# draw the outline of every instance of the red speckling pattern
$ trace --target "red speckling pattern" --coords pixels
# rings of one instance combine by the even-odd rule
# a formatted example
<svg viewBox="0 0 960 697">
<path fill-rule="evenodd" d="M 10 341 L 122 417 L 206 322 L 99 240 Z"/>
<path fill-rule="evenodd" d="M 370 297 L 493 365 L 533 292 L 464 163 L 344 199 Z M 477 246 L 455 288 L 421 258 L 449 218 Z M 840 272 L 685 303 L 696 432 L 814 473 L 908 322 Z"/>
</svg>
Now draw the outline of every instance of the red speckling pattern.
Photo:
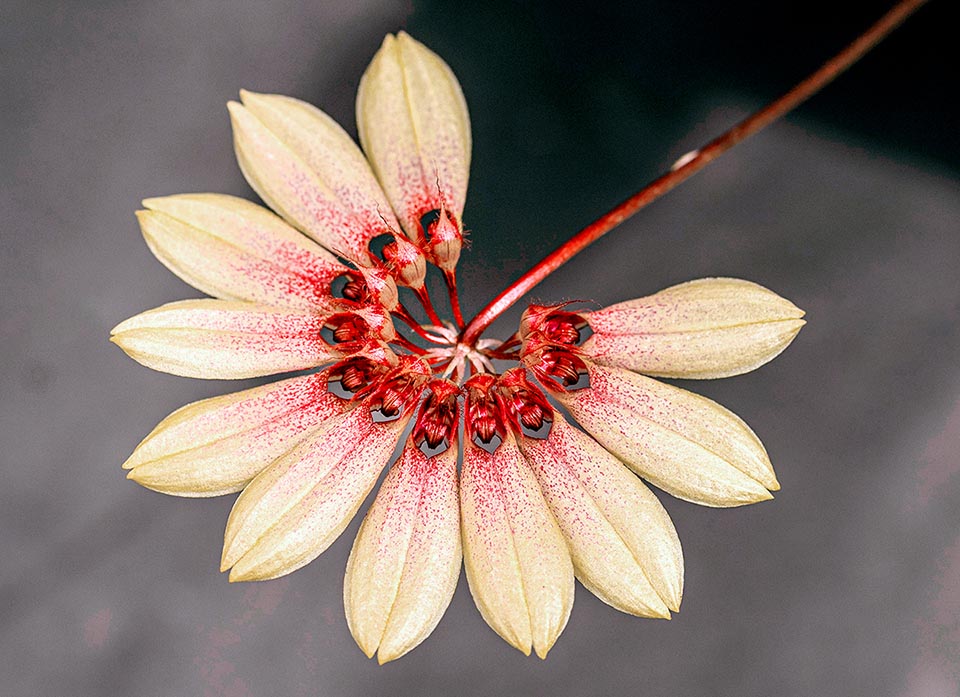
<svg viewBox="0 0 960 697">
<path fill-rule="evenodd" d="M 321 338 L 323 316 L 312 312 L 221 300 L 202 299 L 174 302 L 136 316 L 114 328 L 114 339 L 129 355 L 149 367 L 191 377 L 230 379 L 251 377 L 304 369 L 321 365 L 337 355 Z"/>
<path fill-rule="evenodd" d="M 235 581 L 254 575 L 258 578 L 271 578 L 286 574 L 308 563 L 328 547 L 345 528 L 374 484 L 393 451 L 410 415 L 387 423 L 374 423 L 368 409 L 358 408 L 338 419 L 329 420 L 321 431 L 270 466 L 248 486 L 238 498 L 227 525 L 224 565 L 234 567 L 231 577 Z"/>
<path fill-rule="evenodd" d="M 593 437 L 647 480 L 675 496 L 706 505 L 721 506 L 738 505 L 771 497 L 765 488 L 779 488 L 763 446 L 746 424 L 730 411 L 701 396 L 625 370 L 600 366 L 587 361 L 590 388 L 570 392 L 554 389 L 553 394 Z"/>
<path fill-rule="evenodd" d="M 410 437 L 400 458 L 391 468 L 362 524 L 348 562 L 344 593 L 348 624 L 361 647 L 371 655 L 379 646 L 393 657 L 412 648 L 433 630 L 451 600 L 456 587 L 461 565 L 461 547 L 457 471 L 457 444 L 432 457 L 425 456 Z"/>
<path fill-rule="evenodd" d="M 330 282 L 349 270 L 326 251 L 266 209 L 239 198 L 216 194 L 188 194 L 147 200 L 143 203 L 149 210 L 138 213 L 144 235 L 152 251 L 168 268 L 199 290 L 222 299 L 249 301 L 285 307 L 316 307 L 330 299 Z"/>
<path fill-rule="evenodd" d="M 546 439 L 519 437 L 521 449 L 540 485 L 542 492 L 568 543 L 578 577 L 584 585 L 606 602 L 623 611 L 642 616 L 669 616 L 668 608 L 677 610 L 682 593 L 683 563 L 680 542 L 668 514 L 647 487 L 617 459 L 586 434 L 570 426 L 560 413 L 554 412 L 552 429 Z"/>
<path fill-rule="evenodd" d="M 267 466 L 325 423 L 348 410 L 352 405 L 327 390 L 327 370 L 313 375 L 292 378 L 247 390 L 203 400 L 183 407 L 164 419 L 142 442 L 123 467 L 135 469 L 137 482 L 154 489 L 181 495 L 211 496 L 238 491 Z"/>
<path fill-rule="evenodd" d="M 536 478 L 527 465 L 512 436 L 508 434 L 499 447 L 491 454 L 467 440 L 461 477 L 461 508 L 465 566 L 472 594 L 485 620 L 505 639 L 527 653 L 532 645 L 540 653 L 548 647 L 566 624 L 573 598 L 573 570 L 568 551 L 555 521 L 545 503 Z"/>
</svg>

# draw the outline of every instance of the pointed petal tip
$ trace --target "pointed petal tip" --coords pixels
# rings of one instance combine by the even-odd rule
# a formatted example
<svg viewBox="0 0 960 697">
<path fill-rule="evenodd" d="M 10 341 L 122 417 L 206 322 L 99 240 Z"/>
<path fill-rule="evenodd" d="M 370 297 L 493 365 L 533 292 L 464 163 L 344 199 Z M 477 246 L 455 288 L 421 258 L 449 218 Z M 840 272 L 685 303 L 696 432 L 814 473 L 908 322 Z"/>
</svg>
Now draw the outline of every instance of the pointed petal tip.
<svg viewBox="0 0 960 697">
<path fill-rule="evenodd" d="M 238 570 L 238 566 L 234 566 L 231 570 L 228 579 L 230 583 L 253 581 L 263 580 L 263 578 L 251 570 Z"/>
<path fill-rule="evenodd" d="M 371 647 L 369 645 L 365 645 L 365 643 L 361 643 L 357 636 L 354 635 L 354 639 L 356 642 L 358 647 L 362 652 L 368 659 L 373 659 L 374 655 L 377 651 L 378 647 L 375 645 Z M 383 661 L 379 661 L 382 666 Z"/>
<path fill-rule="evenodd" d="M 255 92 L 250 90 L 242 89 L 239 92 L 241 102 L 244 107 L 253 110 L 257 105 L 266 106 L 284 99 L 281 95 Z"/>
</svg>

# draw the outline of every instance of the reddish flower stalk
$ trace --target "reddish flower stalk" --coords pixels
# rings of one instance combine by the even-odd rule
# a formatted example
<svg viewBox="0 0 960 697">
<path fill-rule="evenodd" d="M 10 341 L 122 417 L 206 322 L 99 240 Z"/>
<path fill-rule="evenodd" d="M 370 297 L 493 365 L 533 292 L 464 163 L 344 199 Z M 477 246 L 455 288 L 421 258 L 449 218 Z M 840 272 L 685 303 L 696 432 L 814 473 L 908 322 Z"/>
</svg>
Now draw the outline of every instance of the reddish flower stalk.
<svg viewBox="0 0 960 697">
<path fill-rule="evenodd" d="M 461 343 L 472 346 L 487 327 L 501 314 L 552 273 L 589 245 L 639 211 L 677 186 L 728 150 L 791 111 L 826 86 L 874 47 L 924 4 L 927 0 L 902 0 L 855 40 L 813 73 L 776 100 L 748 117 L 703 147 L 682 157 L 669 172 L 661 176 L 583 229 L 547 256 L 502 292 L 472 319 L 461 334 Z"/>
</svg>

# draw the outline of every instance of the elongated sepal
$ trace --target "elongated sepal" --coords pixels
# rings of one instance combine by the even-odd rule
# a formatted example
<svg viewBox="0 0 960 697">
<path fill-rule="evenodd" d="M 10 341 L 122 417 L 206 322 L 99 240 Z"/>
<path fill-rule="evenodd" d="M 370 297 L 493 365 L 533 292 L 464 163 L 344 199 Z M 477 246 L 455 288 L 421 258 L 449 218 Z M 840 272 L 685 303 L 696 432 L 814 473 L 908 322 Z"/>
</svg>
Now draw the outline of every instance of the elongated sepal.
<svg viewBox="0 0 960 697">
<path fill-rule="evenodd" d="M 676 285 L 650 296 L 617 304 L 595 312 L 581 313 L 587 320 L 594 334 L 583 344 L 582 351 L 597 363 L 624 368 L 649 375 L 678 378 L 720 378 L 752 371 L 776 357 L 788 346 L 804 324 L 804 312 L 785 299 L 755 283 L 731 278 L 707 278 Z"/>
<path fill-rule="evenodd" d="M 217 194 L 186 194 L 145 200 L 143 204 L 148 210 L 136 213 L 144 236 L 154 255 L 179 277 L 199 290 L 221 299 L 253 302 L 277 306 L 308 308 L 326 304 L 331 299 L 330 283 L 349 270 L 326 251 L 266 209 L 239 198 Z"/>
<path fill-rule="evenodd" d="M 425 241 L 422 217 L 446 206 L 460 230 L 468 179 L 471 149 L 471 136 L 468 112 L 461 88 L 449 67 L 434 53 L 401 31 L 397 36 L 388 35 L 361 79 L 357 97 L 357 121 L 360 140 L 377 176 L 408 236 L 419 245 Z"/>
<path fill-rule="evenodd" d="M 284 96 L 258 94 L 242 91 L 242 104 L 231 101 L 228 105 L 233 126 L 235 150 L 241 169 L 251 186 L 271 208 L 293 225 L 306 233 L 326 248 L 361 265 L 369 265 L 367 253 L 370 240 L 397 227 L 397 222 L 361 151 L 340 126 L 318 109 L 304 102 Z"/>
<path fill-rule="evenodd" d="M 376 481 L 387 462 L 408 419 L 402 418 L 386 423 L 374 423 L 369 411 L 362 404 L 342 417 L 328 420 L 325 427 L 259 474 L 238 497 L 227 522 L 221 570 L 231 569 L 230 581 L 266 580 L 287 574 L 307 564 L 324 551 L 343 531 Z"/>
<path fill-rule="evenodd" d="M 466 440 L 461 483 L 461 508 L 464 562 L 471 593 L 485 621 L 505 640 L 527 656 L 531 649 L 544 658 L 566 625 L 574 598 L 573 568 L 564 539 L 542 496 L 537 480 L 526 463 L 510 433 L 492 454 Z"/>
<path fill-rule="evenodd" d="M 706 398 L 623 369 L 600 366 L 587 361 L 590 389 L 567 391 L 550 384 L 544 384 L 587 432 L 646 480 L 677 497 L 704 505 L 722 507 L 743 505 L 773 498 L 769 492 L 779 489 L 772 467 L 760 441 L 744 422 L 727 409 Z"/>
<path fill-rule="evenodd" d="M 299 370 L 322 365 L 339 355 L 321 339 L 322 315 L 310 311 L 223 300 L 200 299 L 173 302 L 135 316 L 123 322 L 112 330 L 111 339 L 133 359 L 150 368 L 182 376 L 210 379 L 239 379 Z"/>
<path fill-rule="evenodd" d="M 344 585 L 344 601 L 348 625 L 360 648 L 371 658 L 376 652 L 381 664 L 400 657 L 421 643 L 435 628 L 450 602 L 456 587 L 462 561 L 457 476 L 457 447 L 455 442 L 446 451 L 430 457 L 424 454 L 411 435 L 401 457 L 391 468 L 362 524 L 349 558 Z"/>
<path fill-rule="evenodd" d="M 645 485 L 618 460 L 588 435 L 570 426 L 558 412 L 552 412 L 552 428 L 545 439 L 518 437 L 521 449 L 538 480 L 545 499 L 560 527 L 568 545 L 577 576 L 584 585 L 605 602 L 622 611 L 638 616 L 666 618 L 679 609 L 683 586 L 683 560 L 679 539 L 667 512 Z"/>
<path fill-rule="evenodd" d="M 277 458 L 284 454 L 326 423 L 344 413 L 352 405 L 328 391 L 329 371 L 281 381 L 243 391 L 203 400 L 185 406 L 165 418 L 140 444 L 123 466 L 130 471 L 127 477 L 148 488 L 164 493 L 189 497 L 214 496 L 238 491 Z"/>
</svg>

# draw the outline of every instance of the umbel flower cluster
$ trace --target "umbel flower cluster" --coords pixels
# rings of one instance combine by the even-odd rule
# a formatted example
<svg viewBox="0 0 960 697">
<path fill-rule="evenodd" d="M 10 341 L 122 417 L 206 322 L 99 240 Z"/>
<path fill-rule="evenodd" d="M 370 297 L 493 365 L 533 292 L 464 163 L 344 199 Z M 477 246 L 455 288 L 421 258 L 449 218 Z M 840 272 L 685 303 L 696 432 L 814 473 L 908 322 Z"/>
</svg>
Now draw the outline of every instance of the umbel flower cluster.
<svg viewBox="0 0 960 697">
<path fill-rule="evenodd" d="M 192 498 L 240 492 L 227 523 L 221 565 L 232 581 L 265 580 L 288 574 L 316 558 L 342 533 L 405 438 L 361 526 L 347 564 L 343 596 L 349 628 L 363 652 L 384 662 L 401 656 L 428 637 L 449 604 L 463 563 L 473 598 L 485 621 L 513 647 L 544 657 L 567 624 L 576 579 L 605 602 L 635 616 L 667 618 L 680 607 L 683 583 L 682 550 L 670 518 L 642 479 L 677 497 L 709 506 L 735 506 L 769 499 L 779 486 L 762 443 L 739 417 L 710 400 L 652 378 L 722 378 L 755 369 L 781 352 L 801 329 L 803 312 L 757 284 L 728 278 L 702 279 L 595 311 L 534 305 L 524 311 L 517 333 L 506 340 L 466 340 L 456 289 L 471 146 L 467 108 L 456 77 L 439 57 L 404 33 L 387 36 L 361 80 L 356 106 L 361 150 L 335 122 L 313 106 L 288 97 L 245 92 L 229 107 L 240 168 L 269 209 L 225 194 L 190 194 L 148 199 L 137 215 L 146 241 L 161 263 L 211 298 L 174 302 L 125 320 L 111 337 L 132 358 L 153 369 L 196 378 L 235 379 L 299 372 L 295 377 L 186 405 L 163 420 L 124 463 L 131 479 L 155 491 Z M 424 282 L 430 264 L 445 278 L 454 323 L 441 322 Z M 424 324 L 403 304 L 418 300 Z"/>
</svg>

